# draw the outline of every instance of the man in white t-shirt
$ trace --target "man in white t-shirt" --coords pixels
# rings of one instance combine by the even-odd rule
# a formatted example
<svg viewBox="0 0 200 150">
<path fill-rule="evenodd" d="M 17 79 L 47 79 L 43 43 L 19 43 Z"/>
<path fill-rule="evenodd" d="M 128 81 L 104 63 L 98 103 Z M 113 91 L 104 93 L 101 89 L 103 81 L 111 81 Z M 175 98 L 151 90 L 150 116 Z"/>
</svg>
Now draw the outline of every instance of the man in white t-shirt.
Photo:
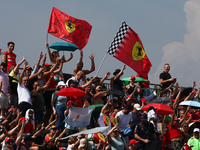
<svg viewBox="0 0 200 150">
<path fill-rule="evenodd" d="M 132 119 L 132 111 L 131 113 L 132 109 L 132 106 L 130 105 L 126 105 L 124 109 L 120 111 L 116 114 L 115 119 L 116 117 L 119 125 L 119 131 L 122 132 L 128 127 L 129 124 L 130 126 Z"/>
<path fill-rule="evenodd" d="M 24 63 L 24 67 L 20 75 L 19 80 L 18 86 L 17 89 L 19 101 L 18 100 L 19 104 L 18 107 L 19 109 L 22 113 L 22 117 L 24 117 L 27 110 L 31 108 L 32 105 L 30 93 L 27 87 L 28 87 L 29 79 L 29 78 L 25 76 L 24 78 L 23 76 L 26 68 L 29 67 L 28 63 L 26 60 Z"/>
</svg>

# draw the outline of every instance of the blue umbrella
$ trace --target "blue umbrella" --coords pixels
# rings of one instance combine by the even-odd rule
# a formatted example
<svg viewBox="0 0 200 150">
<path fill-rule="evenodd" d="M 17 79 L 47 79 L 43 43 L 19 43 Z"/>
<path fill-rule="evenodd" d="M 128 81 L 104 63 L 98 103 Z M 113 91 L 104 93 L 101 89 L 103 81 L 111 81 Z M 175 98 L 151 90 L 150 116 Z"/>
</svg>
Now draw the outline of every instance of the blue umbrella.
<svg viewBox="0 0 200 150">
<path fill-rule="evenodd" d="M 58 51 L 74 51 L 78 49 L 79 49 L 76 45 L 68 42 L 57 42 L 52 44 L 48 47 L 54 49 Z"/>
<path fill-rule="evenodd" d="M 196 101 L 184 101 L 182 102 L 178 105 L 182 105 L 189 106 L 189 105 L 195 107 L 200 107 L 200 103 Z"/>
</svg>

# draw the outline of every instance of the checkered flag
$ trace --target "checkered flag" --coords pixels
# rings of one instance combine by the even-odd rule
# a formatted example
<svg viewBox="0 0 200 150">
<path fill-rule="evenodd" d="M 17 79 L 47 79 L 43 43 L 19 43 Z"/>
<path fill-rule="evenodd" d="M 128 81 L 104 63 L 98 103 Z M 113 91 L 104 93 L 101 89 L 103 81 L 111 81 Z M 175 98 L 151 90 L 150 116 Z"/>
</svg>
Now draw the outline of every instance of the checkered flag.
<svg viewBox="0 0 200 150">
<path fill-rule="evenodd" d="M 116 35 L 112 43 L 111 42 L 111 46 L 109 48 L 107 53 L 111 54 L 109 55 L 114 55 L 116 49 L 119 45 L 123 39 L 124 37 L 124 36 L 129 28 L 129 26 L 124 22 L 123 21 L 121 28 L 120 26 L 119 30 Z"/>
</svg>

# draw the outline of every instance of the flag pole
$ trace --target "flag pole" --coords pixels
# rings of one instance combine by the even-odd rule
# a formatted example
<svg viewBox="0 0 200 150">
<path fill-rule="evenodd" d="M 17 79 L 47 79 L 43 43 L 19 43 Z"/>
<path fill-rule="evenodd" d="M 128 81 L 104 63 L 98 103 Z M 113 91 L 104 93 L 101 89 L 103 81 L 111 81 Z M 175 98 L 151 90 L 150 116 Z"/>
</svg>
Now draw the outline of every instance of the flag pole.
<svg viewBox="0 0 200 150">
<path fill-rule="evenodd" d="M 48 42 L 48 33 L 47 31 L 46 42 Z"/>
<path fill-rule="evenodd" d="M 106 53 L 99 67 L 95 76 L 97 76 L 102 65 L 108 53 L 106 51 Z"/>
</svg>

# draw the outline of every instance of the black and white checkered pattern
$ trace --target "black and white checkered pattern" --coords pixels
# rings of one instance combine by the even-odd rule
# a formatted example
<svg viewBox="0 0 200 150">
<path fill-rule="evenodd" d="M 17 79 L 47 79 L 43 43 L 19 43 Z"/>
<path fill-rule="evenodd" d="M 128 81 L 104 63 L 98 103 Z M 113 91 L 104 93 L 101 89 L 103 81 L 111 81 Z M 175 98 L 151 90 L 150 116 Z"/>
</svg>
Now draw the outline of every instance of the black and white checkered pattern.
<svg viewBox="0 0 200 150">
<path fill-rule="evenodd" d="M 110 55 L 114 55 L 116 49 L 121 42 L 124 37 L 124 36 L 126 33 L 129 27 L 125 22 L 123 22 L 121 28 L 120 26 L 119 30 L 116 35 L 112 43 L 111 44 L 111 45 L 108 50 L 108 52 Z"/>
</svg>

